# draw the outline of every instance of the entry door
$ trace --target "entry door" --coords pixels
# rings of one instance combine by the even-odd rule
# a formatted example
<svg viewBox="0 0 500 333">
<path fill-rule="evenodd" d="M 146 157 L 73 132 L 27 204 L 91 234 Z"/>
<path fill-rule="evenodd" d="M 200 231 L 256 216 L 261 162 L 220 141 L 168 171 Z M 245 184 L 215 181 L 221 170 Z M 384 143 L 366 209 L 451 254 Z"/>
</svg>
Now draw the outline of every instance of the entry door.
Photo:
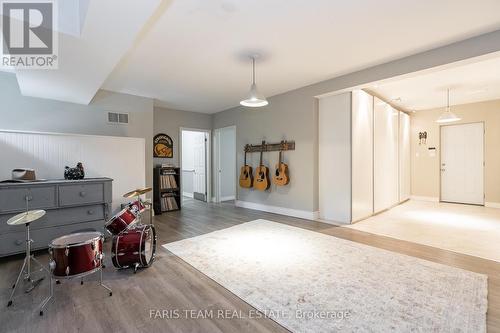
<svg viewBox="0 0 500 333">
<path fill-rule="evenodd" d="M 451 125 L 441 126 L 441 201 L 458 203 L 475 204 L 484 205 L 484 185 L 483 181 L 484 165 L 484 123 L 470 123 L 472 124 Z"/>
<path fill-rule="evenodd" d="M 193 194 L 195 199 L 206 201 L 206 133 L 200 133 L 200 135 L 197 135 L 194 141 L 193 154 L 194 152 L 194 165 Z"/>
</svg>

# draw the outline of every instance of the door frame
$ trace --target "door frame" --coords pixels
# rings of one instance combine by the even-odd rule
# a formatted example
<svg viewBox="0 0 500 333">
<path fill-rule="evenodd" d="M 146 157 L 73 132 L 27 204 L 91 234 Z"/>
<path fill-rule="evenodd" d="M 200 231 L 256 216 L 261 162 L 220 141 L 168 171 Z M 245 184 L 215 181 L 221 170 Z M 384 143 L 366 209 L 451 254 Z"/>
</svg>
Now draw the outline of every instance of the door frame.
<svg viewBox="0 0 500 333">
<path fill-rule="evenodd" d="M 236 132 L 236 125 L 229 126 L 218 128 L 214 130 L 214 175 L 214 202 L 219 203 L 221 202 L 221 179 L 219 171 L 220 165 L 220 134 L 222 130 L 227 129 L 234 129 L 235 149 L 235 155 L 234 166 L 236 178 L 235 179 L 235 187 L 234 191 L 235 195 L 235 201 L 237 196 L 237 177 L 238 173 L 237 166 L 237 148 L 236 141 L 237 137 Z"/>
<path fill-rule="evenodd" d="M 205 168 L 206 196 L 206 202 L 212 202 L 212 194 L 211 190 L 212 184 L 212 178 L 210 177 L 211 173 L 211 151 L 212 139 L 211 135 L 212 131 L 208 129 L 193 128 L 185 127 L 179 127 L 179 162 L 180 172 L 182 176 L 182 132 L 185 131 L 198 132 L 202 132 L 206 134 L 206 147 L 205 156 L 206 154 L 205 163 L 206 163 Z M 181 187 L 180 191 L 181 203 L 183 200 L 182 190 L 183 182 L 181 178 Z"/>
<path fill-rule="evenodd" d="M 445 127 L 450 126 L 465 125 L 481 123 L 483 124 L 483 204 L 458 203 L 455 204 L 461 204 L 479 206 L 485 206 L 486 199 L 485 196 L 485 182 L 486 184 L 485 161 L 486 154 L 485 135 L 486 127 L 485 121 L 473 121 L 471 122 L 465 122 L 446 124 L 439 125 L 439 162 L 438 166 L 439 178 L 439 202 L 450 203 L 456 203 L 454 202 L 443 201 L 442 196 L 442 174 L 441 170 L 442 164 L 442 153 L 443 149 L 442 140 L 442 128 Z"/>
</svg>

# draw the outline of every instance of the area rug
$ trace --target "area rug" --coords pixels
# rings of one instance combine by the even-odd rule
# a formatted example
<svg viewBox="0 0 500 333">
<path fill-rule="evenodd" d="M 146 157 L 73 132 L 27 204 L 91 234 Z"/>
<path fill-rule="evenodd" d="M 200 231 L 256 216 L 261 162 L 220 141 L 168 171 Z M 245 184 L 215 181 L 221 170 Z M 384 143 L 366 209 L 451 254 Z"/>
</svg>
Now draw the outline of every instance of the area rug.
<svg viewBox="0 0 500 333">
<path fill-rule="evenodd" d="M 218 283 L 267 316 L 293 332 L 486 332 L 487 290 L 487 276 L 435 263 L 318 233 L 266 220 L 257 220 L 195 237 L 163 245 L 163 247 Z"/>
</svg>

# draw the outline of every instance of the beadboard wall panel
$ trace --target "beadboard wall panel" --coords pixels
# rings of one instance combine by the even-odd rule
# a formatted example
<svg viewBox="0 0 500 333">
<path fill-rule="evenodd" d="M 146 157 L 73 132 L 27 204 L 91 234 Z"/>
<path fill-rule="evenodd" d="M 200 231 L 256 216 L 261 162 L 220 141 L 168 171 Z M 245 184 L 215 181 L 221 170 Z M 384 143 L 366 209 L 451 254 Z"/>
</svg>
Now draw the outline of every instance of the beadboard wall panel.
<svg viewBox="0 0 500 333">
<path fill-rule="evenodd" d="M 48 133 L 22 132 L 0 130 L 0 150 L 1 154 L 0 173 L 0 180 L 10 179 L 12 169 L 19 168 L 34 168 L 38 179 L 64 179 L 64 166 L 74 167 L 79 162 L 83 162 L 86 178 L 101 177 L 108 177 L 113 178 L 113 211 L 118 210 L 121 203 L 128 201 L 122 197 L 123 193 L 145 186 L 145 138 L 101 136 Z"/>
</svg>

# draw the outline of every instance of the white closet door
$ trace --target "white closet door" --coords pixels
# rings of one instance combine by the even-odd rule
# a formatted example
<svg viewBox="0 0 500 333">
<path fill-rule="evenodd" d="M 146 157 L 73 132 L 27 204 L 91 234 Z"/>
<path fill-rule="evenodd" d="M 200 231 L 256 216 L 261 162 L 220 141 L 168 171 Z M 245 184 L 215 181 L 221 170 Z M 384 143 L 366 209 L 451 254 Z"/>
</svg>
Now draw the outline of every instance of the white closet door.
<svg viewBox="0 0 500 333">
<path fill-rule="evenodd" d="M 320 218 L 326 220 L 344 223 L 351 223 L 351 143 L 351 92 L 332 96 L 324 97 L 319 100 L 319 207 Z"/>
<path fill-rule="evenodd" d="M 356 221 L 369 216 L 373 214 L 373 97 L 362 90 L 358 90 L 352 92 L 352 191 L 352 221 Z"/>
<path fill-rule="evenodd" d="M 399 202 L 402 202 L 410 198 L 411 170 L 411 163 L 410 140 L 410 116 L 403 112 L 399 112 Z"/>
<path fill-rule="evenodd" d="M 398 152 L 399 116 L 399 112 L 379 99 L 375 97 L 374 114 L 374 212 L 376 213 L 388 208 L 398 203 L 399 199 L 399 173 L 398 169 L 399 161 Z"/>
</svg>

